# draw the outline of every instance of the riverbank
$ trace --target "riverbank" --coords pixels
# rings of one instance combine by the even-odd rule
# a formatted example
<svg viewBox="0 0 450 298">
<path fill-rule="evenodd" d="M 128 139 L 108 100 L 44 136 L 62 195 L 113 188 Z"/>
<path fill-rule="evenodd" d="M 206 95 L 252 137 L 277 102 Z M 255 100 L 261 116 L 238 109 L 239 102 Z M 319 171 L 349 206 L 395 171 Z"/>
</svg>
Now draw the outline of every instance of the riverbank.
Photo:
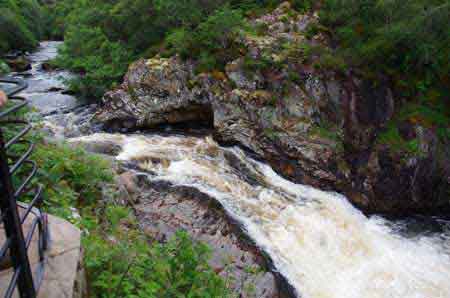
<svg viewBox="0 0 450 298">
<path fill-rule="evenodd" d="M 440 230 L 426 225 L 420 228 L 408 226 L 408 223 L 391 222 L 378 217 L 366 217 L 349 203 L 345 197 L 291 182 L 281 177 L 266 164 L 256 160 L 238 147 L 222 147 L 215 142 L 210 134 L 184 135 L 182 130 L 175 133 L 166 132 L 102 133 L 92 134 L 99 128 L 90 126 L 95 107 L 85 108 L 81 106 L 68 112 L 62 108 L 43 118 L 44 130 L 51 135 L 55 133 L 73 146 L 77 144 L 113 162 L 105 167 L 118 169 L 120 183 L 87 205 L 82 201 L 72 206 L 79 212 L 70 212 L 73 220 L 78 220 L 93 236 L 86 239 L 93 262 L 91 278 L 104 280 L 122 276 L 131 260 L 129 255 L 138 256 L 139 264 L 145 264 L 157 256 L 172 256 L 173 251 L 166 251 L 161 247 L 154 251 L 146 238 L 134 237 L 135 230 L 164 242 L 180 228 L 185 229 L 194 239 L 207 242 L 213 248 L 212 271 L 229 281 L 227 288 L 236 290 L 245 297 L 284 297 L 288 295 L 307 297 L 323 296 L 328 298 L 357 297 L 446 297 L 450 292 L 447 281 L 450 265 L 450 227 L 444 220 L 439 224 Z M 71 169 L 81 167 L 86 176 L 98 173 L 97 162 L 89 158 L 89 154 L 69 148 L 58 156 L 49 152 L 40 164 L 58 167 L 62 160 L 77 159 L 77 163 L 67 163 L 55 173 L 77 173 Z M 79 181 L 78 190 L 82 192 L 85 181 L 97 181 L 101 184 L 89 184 L 97 194 L 103 188 L 99 179 L 66 176 L 55 191 L 58 196 L 67 192 L 63 182 Z M 139 289 L 144 283 L 159 277 L 148 275 L 143 281 L 133 274 L 125 277 L 135 290 Z M 114 291 L 116 285 L 106 284 L 94 285 L 97 291 Z M 290 286 L 276 285 L 274 275 L 279 280 L 286 280 Z M 188 246 L 178 247 L 181 251 L 193 249 L 184 242 L 177 242 Z M 34 85 L 45 86 L 45 75 Z M 121 258 L 126 261 L 115 267 L 109 267 Z M 73 198 L 90 198 L 88 194 L 80 196 L 74 192 Z M 136 273 L 149 267 L 135 266 Z M 271 271 L 265 271 L 267 262 Z M 235 274 L 233 281 L 226 279 Z"/>
<path fill-rule="evenodd" d="M 168 209 L 157 214 L 160 219 L 149 224 L 166 224 L 166 229 L 156 231 L 144 227 L 142 219 L 153 210 L 144 208 L 149 198 L 133 197 L 125 174 L 119 175 L 127 169 L 105 153 L 97 154 L 83 150 L 67 142 L 73 137 L 91 133 L 97 129 L 89 124 L 94 112 L 95 105 L 88 106 L 73 96 L 63 94 L 65 89 L 64 80 L 72 74 L 59 70 L 47 70 L 42 68 L 42 64 L 56 55 L 57 42 L 43 42 L 37 52 L 31 54 L 32 68 L 29 72 L 11 74 L 24 78 L 31 87 L 20 95 L 28 98 L 32 107 L 28 116 L 34 119 L 37 147 L 33 157 L 39 165 L 39 182 L 43 184 L 45 191 L 46 211 L 66 219 L 82 229 L 83 245 L 86 254 L 84 264 L 87 270 L 89 288 L 93 298 L 105 292 L 116 292 L 121 298 L 143 290 L 148 281 L 154 281 L 155 287 L 150 293 L 162 296 L 171 293 L 177 293 L 187 286 L 191 286 L 190 294 L 197 298 L 207 294 L 213 297 L 261 297 L 274 298 L 291 297 L 289 293 L 283 294 L 278 284 L 283 278 L 276 278 L 268 269 L 264 259 L 256 246 L 240 238 L 238 231 L 219 208 L 209 209 L 204 199 L 194 195 L 190 197 L 182 196 L 176 192 L 167 193 L 167 200 L 184 200 L 198 216 L 183 219 L 191 221 L 189 227 L 176 222 Z M 137 278 L 136 273 L 143 271 L 148 272 L 145 277 Z M 150 196 L 152 189 L 145 189 L 146 196 Z M 214 218 L 214 224 L 208 221 L 207 217 Z M 159 267 L 170 268 L 168 273 Z M 177 215 L 189 216 L 185 211 Z M 199 232 L 199 224 L 204 226 Z M 160 199 L 165 198 L 161 192 Z M 108 283 L 101 282 L 108 279 Z"/>
</svg>

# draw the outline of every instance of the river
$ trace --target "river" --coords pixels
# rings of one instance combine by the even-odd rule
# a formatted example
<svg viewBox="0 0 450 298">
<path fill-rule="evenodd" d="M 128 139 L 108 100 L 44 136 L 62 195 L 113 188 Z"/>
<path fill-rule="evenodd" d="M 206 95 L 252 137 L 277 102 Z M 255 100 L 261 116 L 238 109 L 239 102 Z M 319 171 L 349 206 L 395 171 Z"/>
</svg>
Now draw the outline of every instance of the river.
<svg viewBox="0 0 450 298">
<path fill-rule="evenodd" d="M 63 94 L 51 86 L 64 88 L 64 82 L 54 77 L 61 76 L 66 78 L 71 75 L 63 71 L 44 72 L 40 66 L 41 62 L 55 56 L 58 42 L 41 43 L 41 48 L 31 56 L 34 68 L 26 79 L 31 85 L 25 94 L 44 117 L 43 121 L 45 129 L 60 138 L 64 138 L 69 142 L 91 144 L 102 142 L 121 148 L 115 157 L 118 161 L 131 163 L 151 181 L 166 181 L 172 184 L 193 187 L 217 200 L 232 218 L 241 224 L 242 228 L 271 259 L 275 267 L 295 289 L 299 297 L 310 298 L 450 298 L 450 222 L 437 218 L 423 220 L 419 218 L 397 221 L 390 221 L 378 216 L 367 217 L 352 206 L 344 196 L 293 183 L 279 176 L 267 165 L 250 157 L 238 147 L 221 147 L 208 135 L 197 137 L 173 133 L 124 134 L 92 133 L 87 127 L 94 106 L 84 106 L 72 96 Z"/>
</svg>

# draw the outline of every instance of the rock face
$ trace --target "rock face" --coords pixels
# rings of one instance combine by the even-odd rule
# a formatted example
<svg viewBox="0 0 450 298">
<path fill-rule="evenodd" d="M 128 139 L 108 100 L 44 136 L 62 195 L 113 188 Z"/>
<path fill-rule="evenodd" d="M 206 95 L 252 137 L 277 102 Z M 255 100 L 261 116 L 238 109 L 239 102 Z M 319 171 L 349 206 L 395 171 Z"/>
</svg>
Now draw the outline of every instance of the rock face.
<svg viewBox="0 0 450 298">
<path fill-rule="evenodd" d="M 274 274 L 266 270 L 265 260 L 258 250 L 250 241 L 246 241 L 239 229 L 225 214 L 220 205 L 206 195 L 192 188 L 186 187 L 176 187 L 164 182 L 150 182 L 145 175 L 131 171 L 119 175 L 119 185 L 123 185 L 131 200 L 140 226 L 146 234 L 159 241 L 165 241 L 170 238 L 179 230 L 187 231 L 194 240 L 201 241 L 211 247 L 213 253 L 210 264 L 215 271 L 223 276 L 230 284 L 230 288 L 238 297 L 247 298 L 273 298 L 294 297 L 287 292 L 283 294 L 283 282 L 281 278 L 277 279 Z"/>
<path fill-rule="evenodd" d="M 114 127 L 122 126 L 126 128 L 143 127 L 150 127 L 167 123 L 172 124 L 191 121 L 203 121 L 207 123 L 212 121 L 212 113 L 208 99 L 201 96 L 195 96 L 188 88 L 190 71 L 187 65 L 176 59 L 156 59 L 140 60 L 132 65 L 121 88 L 106 94 L 103 100 L 109 108 L 102 111 L 97 115 L 97 119 Z"/>
<path fill-rule="evenodd" d="M 225 70 L 199 74 L 194 73 L 196 61 L 183 61 L 177 57 L 140 60 L 131 65 L 121 87 L 106 94 L 103 99 L 103 108 L 96 114 L 96 120 L 114 129 L 140 129 L 165 124 L 200 122 L 213 126 L 215 138 L 223 143 L 242 145 L 269 162 L 275 170 L 294 181 L 326 189 L 343 192 L 358 207 L 367 212 L 378 212 L 399 215 L 410 213 L 432 213 L 450 208 L 448 197 L 450 186 L 449 152 L 432 128 L 413 121 L 405 121 L 400 133 L 403 139 L 416 144 L 414 150 L 393 147 L 394 140 L 383 141 L 380 137 L 399 108 L 386 80 L 379 77 L 377 86 L 371 81 L 362 79 L 356 70 L 343 70 L 332 67 L 317 66 L 317 57 L 311 49 L 327 40 L 319 33 L 306 39 L 308 24 L 318 21 L 315 15 L 292 14 L 288 4 L 283 4 L 273 12 L 252 21 L 255 28 L 266 28 L 257 36 L 242 33 L 237 40 L 243 54 L 226 65 Z"/>
</svg>

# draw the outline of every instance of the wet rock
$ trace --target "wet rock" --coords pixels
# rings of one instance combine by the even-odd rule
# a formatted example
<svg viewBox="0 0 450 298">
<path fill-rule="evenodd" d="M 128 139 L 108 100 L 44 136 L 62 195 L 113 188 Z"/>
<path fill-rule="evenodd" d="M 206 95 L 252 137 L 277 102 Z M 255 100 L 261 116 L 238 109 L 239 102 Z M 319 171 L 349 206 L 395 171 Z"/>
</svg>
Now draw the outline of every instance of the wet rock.
<svg viewBox="0 0 450 298">
<path fill-rule="evenodd" d="M 122 185 L 130 194 L 135 194 L 138 190 L 137 180 L 136 176 L 133 172 L 127 171 L 120 175 L 116 178 L 116 182 L 118 185 Z"/>
<path fill-rule="evenodd" d="M 24 78 L 30 78 L 34 75 L 30 72 L 21 72 L 23 73 L 18 73 L 17 75 Z"/>
<path fill-rule="evenodd" d="M 213 199 L 195 189 L 187 187 L 174 187 L 164 182 L 150 182 L 145 177 L 136 174 L 139 187 L 139 191 L 134 192 L 136 201 L 141 202 L 133 206 L 141 227 L 148 235 L 160 241 L 167 241 L 177 230 L 185 230 L 195 240 L 204 242 L 212 248 L 212 257 L 210 264 L 215 271 L 230 281 L 230 286 L 238 297 L 249 298 L 270 298 L 293 297 L 287 293 L 281 293 L 279 284 L 284 282 L 276 279 L 275 275 L 266 270 L 266 261 L 257 248 L 242 233 L 236 223 L 231 221 L 218 203 Z"/>
<path fill-rule="evenodd" d="M 54 64 L 50 62 L 52 61 L 46 61 L 48 62 L 43 62 L 41 65 L 41 69 L 45 71 L 51 71 L 56 70 L 59 68 Z"/>
<path fill-rule="evenodd" d="M 56 92 L 63 91 L 64 89 L 60 87 L 51 87 L 47 90 L 45 91 L 48 92 Z M 67 93 L 61 92 L 62 94 L 66 94 Z"/>
<path fill-rule="evenodd" d="M 68 140 L 69 144 L 70 144 L 76 147 L 80 146 L 89 152 L 108 155 L 110 156 L 114 156 L 120 153 L 121 147 L 122 136 L 118 135 L 111 135 L 110 139 L 103 138 L 94 142 L 84 142 L 83 137 L 77 138 L 73 138 Z"/>
<path fill-rule="evenodd" d="M 63 90 L 61 93 L 61 94 L 66 95 L 76 95 L 76 92 L 72 90 L 68 89 L 69 90 Z"/>
<path fill-rule="evenodd" d="M 23 72 L 29 70 L 31 70 L 32 66 L 31 65 L 31 61 L 27 58 L 23 56 L 18 56 L 17 58 L 9 59 L 6 60 L 6 62 L 13 71 L 19 72 Z"/>
</svg>

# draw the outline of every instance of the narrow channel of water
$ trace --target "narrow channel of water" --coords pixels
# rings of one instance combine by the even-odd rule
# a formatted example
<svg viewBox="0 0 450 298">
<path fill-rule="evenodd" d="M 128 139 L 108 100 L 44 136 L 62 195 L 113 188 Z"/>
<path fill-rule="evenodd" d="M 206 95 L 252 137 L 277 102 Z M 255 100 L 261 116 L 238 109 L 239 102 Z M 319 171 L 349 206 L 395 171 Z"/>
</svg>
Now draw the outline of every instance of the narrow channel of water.
<svg viewBox="0 0 450 298">
<path fill-rule="evenodd" d="M 221 147 L 209 137 L 197 137 L 182 135 L 163 135 L 85 134 L 89 131 L 86 127 L 93 107 L 82 107 L 68 113 L 62 111 L 80 104 L 75 98 L 62 97 L 60 91 L 47 91 L 53 86 L 65 86 L 61 81 L 55 82 L 54 75 L 71 75 L 63 72 L 43 72 L 40 67 L 42 61 L 54 56 L 57 43 L 47 42 L 32 56 L 34 60 L 33 69 L 27 79 L 32 87 L 25 93 L 41 113 L 54 113 L 44 119 L 45 128 L 56 136 L 75 143 L 96 144 L 101 143 L 120 147 L 121 151 L 115 158 L 120 161 L 133 163 L 152 180 L 163 180 L 174 184 L 194 187 L 214 198 L 227 210 L 228 214 L 241 223 L 246 232 L 272 259 L 276 267 L 304 298 L 450 298 L 450 226 L 448 222 L 437 219 L 439 230 L 425 227 L 411 228 L 413 221 L 393 222 L 377 217 L 366 217 L 351 205 L 344 196 L 289 182 L 278 175 L 267 165 L 252 159 L 237 147 L 227 148 Z"/>
<path fill-rule="evenodd" d="M 32 62 L 32 69 L 26 72 L 13 74 L 13 75 L 20 76 L 28 83 L 28 87 L 21 95 L 25 96 L 30 101 L 30 106 L 34 108 L 42 114 L 50 114 L 72 109 L 82 103 L 75 97 L 64 93 L 66 87 L 64 81 L 73 77 L 69 72 L 61 70 L 46 71 L 42 69 L 43 63 L 56 57 L 58 48 L 63 42 L 49 41 L 41 42 L 39 49 L 27 56 Z"/>
</svg>

